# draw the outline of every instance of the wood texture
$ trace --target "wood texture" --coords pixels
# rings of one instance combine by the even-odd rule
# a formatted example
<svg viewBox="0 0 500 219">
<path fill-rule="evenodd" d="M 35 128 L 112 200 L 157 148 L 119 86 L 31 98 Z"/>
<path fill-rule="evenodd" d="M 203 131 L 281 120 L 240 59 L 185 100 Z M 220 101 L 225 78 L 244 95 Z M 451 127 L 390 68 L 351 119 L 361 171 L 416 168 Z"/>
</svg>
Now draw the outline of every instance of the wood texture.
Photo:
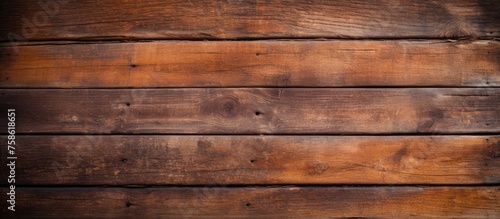
<svg viewBox="0 0 500 219">
<path fill-rule="evenodd" d="M 4 179 L 0 183 L 1 202 L 0 218 L 362 218 L 500 218 L 500 16 L 500 0 L 265 0 L 113 0 L 103 1 L 81 0 L 0 0 L 0 116 L 0 127 L 7 127 L 6 109 L 16 109 L 16 213 L 7 209 L 10 187 Z M 0 179 L 15 172 L 7 165 L 7 135 L 0 137 Z"/>
<path fill-rule="evenodd" d="M 16 185 L 72 185 L 216 185 L 337 184 L 487 184 L 500 183 L 500 136 L 314 136 L 135 136 L 19 136 L 16 142 L 18 158 L 17 162 Z M 9 168 L 5 165 L 1 165 L 0 170 L 6 173 Z M 7 154 L 6 147 L 2 147 L 2 154 Z M 0 142 L 6 144 L 7 139 L 3 137 Z"/>
<path fill-rule="evenodd" d="M 471 37 L 495 37 L 500 35 L 499 1 L 493 0 L 449 0 L 443 1 L 421 0 L 391 1 L 379 0 L 367 2 L 360 0 L 315 1 L 305 0 L 277 0 L 269 1 L 241 0 L 165 1 L 161 0 L 139 1 L 128 1 L 116 0 L 99 2 L 84 0 L 78 2 L 65 0 L 49 1 L 27 0 L 23 1 L 2 1 L 0 17 L 0 40 L 46 40 L 79 39 L 89 40 L 104 39 L 243 39 L 264 38 L 448 38 Z M 46 2 L 54 3 L 49 6 Z"/>
<path fill-rule="evenodd" d="M 500 42 L 494 41 L 447 42 L 443 41 L 287 41 L 218 42 L 170 42 L 39 45 L 28 45 L 13 47 L 3 44 L 0 59 L 0 87 L 21 88 L 31 87 L 48 88 L 164 87 L 256 87 L 260 86 L 287 87 L 291 86 L 310 87 L 410 86 L 453 86 L 457 87 L 478 86 L 500 86 Z"/>
<path fill-rule="evenodd" d="M 207 188 L 179 187 L 177 188 L 154 188 L 132 189 L 110 188 L 19 188 L 17 202 L 21 203 L 15 213 L 15 217 L 67 218 L 135 218 L 139 217 L 152 218 L 190 218 L 194 217 L 213 218 L 284 218 L 319 218 L 342 217 L 427 218 L 500 218 L 500 187 L 392 187 L 369 187 L 365 188 L 347 187 L 325 187 L 253 188 Z M 14 212 L 6 212 L 6 202 L 1 202 L 1 211 L 5 218 L 14 217 Z M 2 187 L 1 191 L 4 195 L 8 191 Z"/>
<path fill-rule="evenodd" d="M 500 129 L 500 89 L 496 88 L 439 89 L 431 88 L 407 89 L 312 89 L 297 88 L 269 89 L 262 88 L 242 89 L 228 89 L 215 88 L 211 89 L 34 89 L 0 89 L 1 111 L 11 108 L 16 109 L 18 133 L 89 133 L 118 134 L 122 133 L 193 134 L 257 134 L 261 133 L 280 134 L 330 134 L 371 133 L 377 134 L 400 133 L 498 133 Z M 7 117 L 0 117 L 0 124 L 7 128 Z"/>
</svg>

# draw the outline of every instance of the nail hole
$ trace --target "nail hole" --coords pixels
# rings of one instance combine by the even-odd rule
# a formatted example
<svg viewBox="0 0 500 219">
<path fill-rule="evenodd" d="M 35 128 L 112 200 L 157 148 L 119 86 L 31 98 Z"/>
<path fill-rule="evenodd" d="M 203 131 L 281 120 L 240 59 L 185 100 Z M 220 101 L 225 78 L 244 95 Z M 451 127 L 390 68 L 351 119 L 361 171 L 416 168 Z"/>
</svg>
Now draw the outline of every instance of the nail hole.
<svg viewBox="0 0 500 219">
<path fill-rule="evenodd" d="M 487 123 L 486 122 L 486 126 L 489 126 L 491 124 Z"/>
<path fill-rule="evenodd" d="M 251 206 L 251 203 L 246 203 L 247 208 L 248 207 Z"/>
<path fill-rule="evenodd" d="M 255 111 L 255 115 L 258 116 L 262 114 L 260 111 Z"/>
<path fill-rule="evenodd" d="M 135 68 L 137 66 L 134 64 L 130 64 L 130 67 Z"/>
<path fill-rule="evenodd" d="M 126 105 L 126 106 L 130 106 L 131 104 L 127 102 Z"/>
<path fill-rule="evenodd" d="M 489 142 L 489 139 L 487 137 L 486 142 Z"/>
<path fill-rule="evenodd" d="M 253 159 L 249 161 L 252 163 L 255 163 L 257 161 Z"/>
<path fill-rule="evenodd" d="M 127 159 L 123 158 L 121 161 L 124 163 L 128 161 Z"/>
<path fill-rule="evenodd" d="M 7 77 L 4 79 L 9 80 L 9 78 Z"/>
<path fill-rule="evenodd" d="M 126 206 L 127 208 L 131 207 L 132 204 L 128 202 L 127 201 Z"/>
<path fill-rule="evenodd" d="M 257 53 L 254 55 L 259 56 L 260 56 L 260 53 Z"/>
<path fill-rule="evenodd" d="M 486 84 L 491 84 L 488 82 L 486 82 Z"/>
</svg>

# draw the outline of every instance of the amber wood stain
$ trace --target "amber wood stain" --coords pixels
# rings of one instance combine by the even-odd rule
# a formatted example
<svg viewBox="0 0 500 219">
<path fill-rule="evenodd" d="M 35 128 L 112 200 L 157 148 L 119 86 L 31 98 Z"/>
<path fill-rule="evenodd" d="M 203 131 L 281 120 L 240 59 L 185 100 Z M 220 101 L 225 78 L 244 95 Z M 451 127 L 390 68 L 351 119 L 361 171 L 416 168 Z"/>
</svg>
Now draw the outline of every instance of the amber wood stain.
<svg viewBox="0 0 500 219">
<path fill-rule="evenodd" d="M 133 87 L 140 88 L 163 87 L 344 87 L 402 87 L 481 87 L 500 86 L 500 43 L 493 41 L 454 42 L 440 41 L 272 41 L 220 42 L 162 42 L 144 43 L 35 45 L 26 45 L 15 48 L 4 47 L 4 57 L 0 57 L 0 62 L 7 63 L 0 66 L 0 86 L 15 88 L 31 87 L 58 88 L 106 88 Z"/>
</svg>

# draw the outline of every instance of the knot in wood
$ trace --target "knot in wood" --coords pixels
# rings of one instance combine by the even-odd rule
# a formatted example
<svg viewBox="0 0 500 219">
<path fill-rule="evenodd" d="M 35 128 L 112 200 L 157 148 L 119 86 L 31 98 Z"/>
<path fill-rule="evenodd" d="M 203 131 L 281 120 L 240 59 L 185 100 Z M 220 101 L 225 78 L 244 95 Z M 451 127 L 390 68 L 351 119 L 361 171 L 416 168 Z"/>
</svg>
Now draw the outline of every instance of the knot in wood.
<svg viewBox="0 0 500 219">
<path fill-rule="evenodd" d="M 224 97 L 215 100 L 217 108 L 217 112 L 223 117 L 233 117 L 237 115 L 239 113 L 240 109 L 240 104 L 236 98 L 232 97 Z"/>
</svg>

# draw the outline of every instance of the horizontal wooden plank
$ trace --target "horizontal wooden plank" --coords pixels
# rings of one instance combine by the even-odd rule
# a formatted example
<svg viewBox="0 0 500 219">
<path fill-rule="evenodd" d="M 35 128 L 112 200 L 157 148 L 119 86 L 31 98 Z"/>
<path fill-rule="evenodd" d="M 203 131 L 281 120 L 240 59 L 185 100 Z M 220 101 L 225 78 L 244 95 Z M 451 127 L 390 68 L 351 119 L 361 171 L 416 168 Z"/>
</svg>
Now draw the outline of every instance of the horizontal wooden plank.
<svg viewBox="0 0 500 219">
<path fill-rule="evenodd" d="M 119 188 L 17 188 L 16 193 L 16 212 L 8 211 L 6 201 L 1 202 L 1 213 L 6 218 L 83 218 L 190 218 L 194 217 L 213 218 L 301 218 L 360 217 L 407 218 L 411 217 L 422 218 L 500 218 L 500 187 L 350 187 L 300 187 L 278 188 L 213 188 L 187 187 L 127 189 Z M 7 189 L 1 188 L 2 194 L 8 193 Z"/>
<path fill-rule="evenodd" d="M 487 184 L 500 183 L 500 136 L 331 136 L 135 136 L 18 136 L 16 140 L 16 154 L 18 154 L 16 176 L 17 185 L 172 185 L 214 185 L 325 184 Z M 8 166 L 2 165 L 0 170 L 5 173 L 9 172 Z M 7 154 L 7 147 L 1 147 L 2 154 Z M 7 138 L 3 137 L 0 142 L 6 145 Z"/>
<path fill-rule="evenodd" d="M 0 62 L 0 87 L 9 88 L 26 88 L 33 87 L 56 88 L 163 87 L 244 87 L 267 86 L 280 87 L 297 86 L 301 87 L 384 86 L 461 86 L 500 86 L 500 41 L 477 41 L 452 43 L 443 41 L 258 41 L 232 42 L 174 42 L 91 44 L 43 45 L 29 45 L 14 47 L 3 44 Z"/>
<path fill-rule="evenodd" d="M 78 133 L 109 134 L 132 133 L 174 134 L 178 133 L 193 134 L 256 134 L 260 133 L 279 134 L 356 134 L 375 133 L 380 134 L 409 133 L 500 133 L 500 88 L 464 88 L 367 89 L 297 88 L 279 88 L 213 89 L 199 88 L 195 89 L 8 89 L 0 90 L 0 111 L 6 112 L 8 107 L 16 110 L 16 127 L 18 133 Z M 7 117 L 0 117 L 0 124 L 7 128 Z"/>
<path fill-rule="evenodd" d="M 23 40 L 84 39 L 128 39 L 132 38 L 147 39 L 235 39 L 262 38 L 314 38 L 318 37 L 333 38 L 447 38 L 470 37 L 493 37 L 500 36 L 500 18 L 498 14 L 500 3 L 495 0 L 452 0 L 440 1 L 420 0 L 392 1 L 376 0 L 369 3 L 361 0 L 314 1 L 302 0 L 259 1 L 249 0 L 225 1 L 220 0 L 186 1 L 175 1 L 151 0 L 146 2 L 114 0 L 96 3 L 92 1 L 70 1 L 66 0 L 50 1 L 26 0 L 22 1 L 2 1 L 0 40 L 18 39 Z"/>
</svg>

